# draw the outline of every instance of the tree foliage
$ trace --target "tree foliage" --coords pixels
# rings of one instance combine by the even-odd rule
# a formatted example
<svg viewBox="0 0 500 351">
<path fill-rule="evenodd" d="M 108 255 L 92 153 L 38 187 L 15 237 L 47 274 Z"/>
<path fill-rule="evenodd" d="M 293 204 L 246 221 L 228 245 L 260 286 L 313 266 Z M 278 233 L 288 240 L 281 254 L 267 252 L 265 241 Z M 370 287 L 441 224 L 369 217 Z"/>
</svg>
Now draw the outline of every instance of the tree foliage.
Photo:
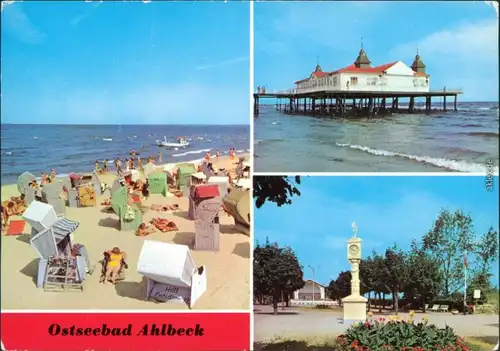
<svg viewBox="0 0 500 351">
<path fill-rule="evenodd" d="M 300 184 L 300 176 L 291 177 L 283 176 L 255 176 L 253 179 L 253 196 L 255 200 L 256 207 L 259 208 L 267 201 L 276 203 L 280 207 L 286 204 L 291 204 L 292 202 L 291 198 L 295 195 L 300 196 L 301 194 L 295 185 Z"/>
<path fill-rule="evenodd" d="M 278 308 L 278 302 L 282 297 L 287 296 L 292 292 L 301 288 L 305 285 L 303 278 L 303 270 L 295 254 L 291 248 L 287 247 L 279 247 L 277 243 L 271 243 L 266 238 L 266 243 L 262 247 L 258 242 L 254 249 L 254 260 L 253 264 L 254 270 L 254 293 L 259 294 L 272 296 L 274 313 L 277 314 Z"/>
</svg>

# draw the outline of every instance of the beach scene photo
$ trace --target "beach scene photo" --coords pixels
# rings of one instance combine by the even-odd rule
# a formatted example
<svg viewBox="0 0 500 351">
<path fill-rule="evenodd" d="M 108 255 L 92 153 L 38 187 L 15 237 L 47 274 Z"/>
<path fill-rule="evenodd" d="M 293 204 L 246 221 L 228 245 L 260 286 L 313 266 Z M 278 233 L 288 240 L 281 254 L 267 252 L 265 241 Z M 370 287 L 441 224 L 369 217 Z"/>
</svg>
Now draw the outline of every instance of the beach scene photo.
<svg viewBox="0 0 500 351">
<path fill-rule="evenodd" d="M 449 2 L 357 1 L 353 2 L 260 2 L 255 4 L 254 154 L 256 172 L 469 172 L 484 173 L 491 167 L 498 172 L 499 127 L 498 92 L 498 9 L 496 2 L 480 1 Z M 334 24 L 329 20 L 322 20 L 317 18 L 335 17 Z"/>
<path fill-rule="evenodd" d="M 415 350 L 442 351 L 446 350 L 485 351 L 498 350 L 499 335 L 498 194 L 498 177 L 445 175 L 439 176 L 254 176 L 254 232 L 255 242 L 253 259 L 254 315 L 254 351 L 290 351 Z M 277 222 L 276 218 L 296 218 L 301 220 Z"/>
<path fill-rule="evenodd" d="M 2 308 L 41 310 L 70 309 L 198 309 L 248 310 L 251 306 L 250 291 L 250 112 L 249 43 L 250 16 L 248 3 L 138 2 L 2 2 L 1 190 L 2 210 Z"/>
</svg>

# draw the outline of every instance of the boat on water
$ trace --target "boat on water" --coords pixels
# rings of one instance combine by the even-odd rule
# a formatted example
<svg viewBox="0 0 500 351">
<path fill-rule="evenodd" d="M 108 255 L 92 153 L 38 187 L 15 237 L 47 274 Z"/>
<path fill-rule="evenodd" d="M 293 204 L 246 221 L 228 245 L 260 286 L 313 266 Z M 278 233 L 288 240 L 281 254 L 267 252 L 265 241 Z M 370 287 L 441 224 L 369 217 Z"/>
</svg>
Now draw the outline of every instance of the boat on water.
<svg viewBox="0 0 500 351">
<path fill-rule="evenodd" d="M 190 144 L 189 143 L 185 137 L 179 137 L 177 138 L 177 142 L 171 142 L 167 141 L 167 139 L 164 135 L 164 141 L 156 139 L 156 144 L 161 147 L 180 148 L 186 147 Z"/>
</svg>

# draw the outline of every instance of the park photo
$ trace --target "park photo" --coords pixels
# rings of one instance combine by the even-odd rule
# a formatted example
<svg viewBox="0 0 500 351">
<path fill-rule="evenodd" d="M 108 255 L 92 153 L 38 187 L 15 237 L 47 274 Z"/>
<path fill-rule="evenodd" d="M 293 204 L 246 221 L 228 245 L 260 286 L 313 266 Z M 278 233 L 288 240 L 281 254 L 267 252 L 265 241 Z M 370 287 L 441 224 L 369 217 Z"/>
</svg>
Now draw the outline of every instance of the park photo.
<svg viewBox="0 0 500 351">
<path fill-rule="evenodd" d="M 490 351 L 498 346 L 499 336 L 498 235 L 499 211 L 498 176 L 268 176 L 254 176 L 254 253 L 253 258 L 254 350 L 277 351 L 424 350 L 440 351 L 449 350 Z"/>
<path fill-rule="evenodd" d="M 498 172 L 499 147 L 498 120 L 498 9 L 496 1 L 260 1 L 255 3 L 254 67 L 254 154 L 255 172 L 486 172 L 489 159 Z"/>
<path fill-rule="evenodd" d="M 250 291 L 251 275 L 250 208 L 251 204 L 249 99 L 250 35 L 249 3 L 199 2 L 32 2 L 2 1 L 2 72 L 1 177 L 2 222 L 1 303 L 4 310 L 122 310 L 126 309 L 169 310 L 247 310 L 251 307 Z"/>
</svg>

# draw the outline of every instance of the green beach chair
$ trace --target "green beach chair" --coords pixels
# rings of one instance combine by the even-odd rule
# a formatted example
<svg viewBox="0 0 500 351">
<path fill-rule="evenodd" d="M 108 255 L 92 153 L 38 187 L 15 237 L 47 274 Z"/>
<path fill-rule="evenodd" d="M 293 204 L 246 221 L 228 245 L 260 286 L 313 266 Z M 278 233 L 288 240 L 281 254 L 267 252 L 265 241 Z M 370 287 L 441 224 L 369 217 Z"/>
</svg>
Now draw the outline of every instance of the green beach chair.
<svg viewBox="0 0 500 351">
<path fill-rule="evenodd" d="M 151 194 L 161 194 L 166 197 L 168 190 L 167 177 L 165 173 L 163 172 L 155 172 L 151 174 L 150 174 L 147 179 L 149 185 L 149 189 Z"/>
<path fill-rule="evenodd" d="M 120 231 L 133 231 L 137 230 L 139 226 L 142 222 L 142 214 L 139 208 L 135 205 L 130 205 L 126 206 L 121 206 L 119 211 L 120 223 Z M 128 218 L 128 212 L 132 212 L 133 219 Z"/>
<path fill-rule="evenodd" d="M 183 164 L 178 164 L 178 186 L 181 190 L 189 186 L 189 179 L 191 175 L 197 172 L 196 167 L 194 164 L 188 163 L 181 163 Z"/>
</svg>

